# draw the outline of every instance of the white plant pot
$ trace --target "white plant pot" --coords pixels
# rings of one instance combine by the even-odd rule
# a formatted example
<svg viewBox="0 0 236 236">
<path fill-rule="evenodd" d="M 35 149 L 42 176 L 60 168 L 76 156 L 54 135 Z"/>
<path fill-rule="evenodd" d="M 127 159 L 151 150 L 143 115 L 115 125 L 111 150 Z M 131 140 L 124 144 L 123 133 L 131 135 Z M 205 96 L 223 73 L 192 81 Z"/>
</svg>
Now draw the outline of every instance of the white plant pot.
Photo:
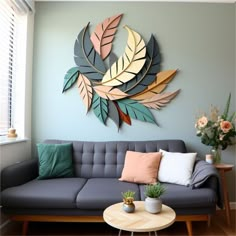
<svg viewBox="0 0 236 236">
<path fill-rule="evenodd" d="M 153 214 L 161 212 L 162 207 L 162 203 L 161 199 L 157 198 L 153 198 L 147 197 L 145 200 L 145 210 L 149 212 L 149 213 L 153 213 Z"/>
</svg>

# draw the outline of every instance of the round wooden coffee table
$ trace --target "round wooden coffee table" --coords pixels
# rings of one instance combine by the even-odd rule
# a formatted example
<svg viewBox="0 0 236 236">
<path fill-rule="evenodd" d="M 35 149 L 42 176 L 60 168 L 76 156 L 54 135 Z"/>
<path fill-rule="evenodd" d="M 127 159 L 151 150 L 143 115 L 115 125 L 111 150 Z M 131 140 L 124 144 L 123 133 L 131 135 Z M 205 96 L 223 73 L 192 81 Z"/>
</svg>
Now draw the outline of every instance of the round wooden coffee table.
<svg viewBox="0 0 236 236">
<path fill-rule="evenodd" d="M 120 230 L 119 234 L 120 236 L 122 230 L 131 232 L 131 235 L 133 235 L 133 232 L 155 232 L 155 236 L 157 231 L 166 228 L 174 223 L 176 216 L 175 211 L 171 208 L 163 204 L 161 213 L 156 214 L 152 214 L 146 211 L 144 207 L 144 201 L 135 201 L 135 213 L 128 213 L 124 212 L 122 208 L 123 202 L 112 205 L 105 209 L 103 213 L 103 217 L 105 222 L 111 226 Z"/>
</svg>

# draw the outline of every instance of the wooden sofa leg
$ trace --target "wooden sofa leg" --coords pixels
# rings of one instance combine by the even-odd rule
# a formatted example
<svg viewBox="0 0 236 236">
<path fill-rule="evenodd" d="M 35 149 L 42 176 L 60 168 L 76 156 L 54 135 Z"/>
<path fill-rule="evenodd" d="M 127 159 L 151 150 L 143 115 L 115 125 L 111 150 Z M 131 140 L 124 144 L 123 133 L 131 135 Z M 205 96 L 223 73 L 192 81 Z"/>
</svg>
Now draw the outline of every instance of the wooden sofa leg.
<svg viewBox="0 0 236 236">
<path fill-rule="evenodd" d="M 27 235 L 28 228 L 29 222 L 28 221 L 24 221 L 23 223 L 22 234 L 23 236 Z"/>
<path fill-rule="evenodd" d="M 207 224 L 209 228 L 211 225 L 211 215 L 208 215 L 208 217 Z"/>
<path fill-rule="evenodd" d="M 193 236 L 192 229 L 192 222 L 190 221 L 186 221 L 187 230 L 188 232 L 188 236 Z"/>
</svg>

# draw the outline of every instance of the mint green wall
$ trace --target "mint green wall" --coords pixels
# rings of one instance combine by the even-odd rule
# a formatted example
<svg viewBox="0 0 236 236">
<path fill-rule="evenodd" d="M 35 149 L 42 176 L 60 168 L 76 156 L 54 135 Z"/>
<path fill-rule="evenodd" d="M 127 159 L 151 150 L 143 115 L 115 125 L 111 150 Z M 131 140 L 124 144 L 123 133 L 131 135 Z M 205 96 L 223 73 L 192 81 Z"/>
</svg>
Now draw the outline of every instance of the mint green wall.
<svg viewBox="0 0 236 236">
<path fill-rule="evenodd" d="M 50 138 L 77 140 L 130 140 L 167 139 L 184 139 L 190 151 L 196 150 L 202 158 L 211 149 L 202 144 L 196 135 L 194 125 L 196 116 L 199 111 L 209 111 L 210 105 L 214 104 L 223 109 L 230 91 L 232 95 L 232 111 L 235 107 L 235 4 L 180 3 L 134 2 L 86 2 L 51 3 L 36 2 L 33 83 L 33 101 L 32 105 L 33 119 L 32 135 L 34 144 L 45 139 Z M 181 92 L 172 102 L 159 111 L 151 111 L 161 127 L 148 123 L 132 120 L 132 126 L 124 125 L 118 133 L 114 122 L 109 120 L 106 127 L 96 118 L 92 111 L 87 114 L 78 92 L 77 86 L 62 95 L 63 78 L 67 70 L 74 66 L 73 53 L 74 42 L 81 29 L 90 21 L 90 33 L 96 25 L 106 18 L 119 13 L 124 14 L 114 42 L 114 50 L 117 55 L 122 55 L 127 38 L 127 32 L 121 27 L 126 24 L 141 34 L 147 43 L 152 32 L 158 41 L 162 55 L 162 70 L 173 69 L 180 69 L 177 75 L 165 91 L 173 91 L 180 88 Z M 224 162 L 235 164 L 235 147 L 230 146 L 223 154 Z M 235 202 L 235 172 L 230 172 L 228 176 L 230 188 L 230 199 Z"/>
</svg>

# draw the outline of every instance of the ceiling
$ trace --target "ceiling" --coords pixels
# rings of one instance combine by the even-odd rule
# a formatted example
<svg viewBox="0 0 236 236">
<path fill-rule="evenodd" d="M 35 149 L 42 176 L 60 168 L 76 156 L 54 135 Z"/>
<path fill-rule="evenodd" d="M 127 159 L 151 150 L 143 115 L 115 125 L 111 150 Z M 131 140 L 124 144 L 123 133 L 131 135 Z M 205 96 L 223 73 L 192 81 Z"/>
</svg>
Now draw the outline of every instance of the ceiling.
<svg viewBox="0 0 236 236">
<path fill-rule="evenodd" d="M 148 0 L 151 2 L 197 2 L 214 3 L 235 3 L 236 1 L 236 0 Z M 132 2 L 132 1 L 136 2 L 138 1 L 143 2 L 146 0 L 102 0 L 104 2 L 108 1 L 108 2 L 112 1 L 121 2 Z M 36 2 L 68 2 L 65 0 L 33 0 Z M 82 0 L 70 0 L 70 2 L 82 2 Z M 100 0 L 86 0 L 87 2 L 90 1 L 98 1 L 96 2 L 102 1 Z"/>
</svg>

